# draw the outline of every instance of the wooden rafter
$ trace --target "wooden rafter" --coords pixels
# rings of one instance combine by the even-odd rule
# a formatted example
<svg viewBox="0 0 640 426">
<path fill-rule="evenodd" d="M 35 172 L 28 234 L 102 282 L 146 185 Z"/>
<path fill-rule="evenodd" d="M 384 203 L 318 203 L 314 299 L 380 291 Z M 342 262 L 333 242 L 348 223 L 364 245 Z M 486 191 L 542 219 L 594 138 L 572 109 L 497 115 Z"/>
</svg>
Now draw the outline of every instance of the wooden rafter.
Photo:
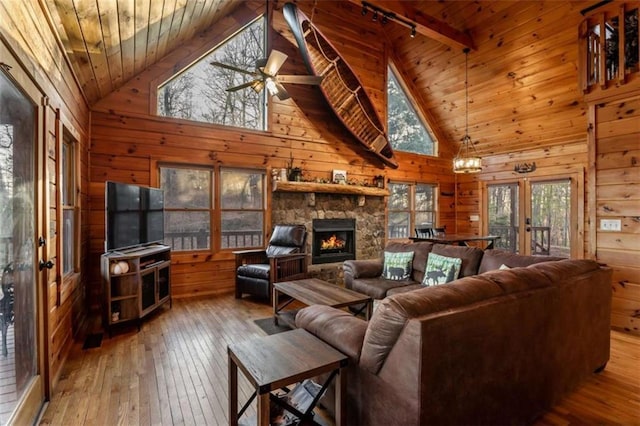
<svg viewBox="0 0 640 426">
<path fill-rule="evenodd" d="M 396 1 L 374 0 L 367 0 L 368 3 L 386 12 L 390 12 L 411 22 L 416 24 L 416 32 L 434 40 L 438 41 L 449 46 L 462 49 L 467 48 L 476 50 L 472 39 L 468 34 L 453 27 L 423 12 L 414 6 L 409 2 Z M 362 0 L 348 0 L 352 3 L 362 5 Z"/>
</svg>

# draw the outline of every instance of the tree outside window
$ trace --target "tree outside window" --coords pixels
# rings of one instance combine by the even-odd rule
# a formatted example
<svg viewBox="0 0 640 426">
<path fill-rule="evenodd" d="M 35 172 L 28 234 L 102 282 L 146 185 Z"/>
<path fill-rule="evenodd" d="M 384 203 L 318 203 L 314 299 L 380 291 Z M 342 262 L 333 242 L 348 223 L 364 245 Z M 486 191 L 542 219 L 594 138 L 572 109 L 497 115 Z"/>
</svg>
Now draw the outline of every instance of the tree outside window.
<svg viewBox="0 0 640 426">
<path fill-rule="evenodd" d="M 160 186 L 164 191 L 164 206 L 165 210 L 164 225 L 165 244 L 171 246 L 173 251 L 202 250 L 211 249 L 211 222 L 213 215 L 213 194 L 212 190 L 213 176 L 213 169 L 171 166 L 160 166 Z"/>
<path fill-rule="evenodd" d="M 388 205 L 388 216 L 387 220 L 388 224 L 387 235 L 388 239 L 407 238 L 413 235 L 414 228 L 418 226 L 435 226 L 436 214 L 436 194 L 437 186 L 433 184 L 409 183 L 389 183 L 389 189 L 390 193 Z"/>
<path fill-rule="evenodd" d="M 265 173 L 258 171 L 235 169 L 222 169 L 220 178 L 221 222 L 221 248 L 256 247 L 262 247 L 263 243 L 264 217 L 265 213 L 264 187 Z"/>
<path fill-rule="evenodd" d="M 266 129 L 266 102 L 265 91 L 257 93 L 249 88 L 231 92 L 225 89 L 250 81 L 252 76 L 210 64 L 215 61 L 253 72 L 257 61 L 265 57 L 265 18 L 261 17 L 247 25 L 238 32 L 188 68 L 159 87 L 157 94 L 157 115 L 223 125 L 260 130 Z"/>
<path fill-rule="evenodd" d="M 392 67 L 388 67 L 387 102 L 388 136 L 391 144 L 394 150 L 411 152 L 420 154 L 431 155 L 435 154 L 435 147 L 434 141 L 423 119 L 418 113 L 411 102 L 406 91 L 403 87 Z"/>
<path fill-rule="evenodd" d="M 77 235 L 76 228 L 78 224 L 79 207 L 77 202 L 76 185 L 76 142 L 66 129 L 63 133 L 62 156 L 62 180 L 61 184 L 62 194 L 62 209 L 63 211 L 62 238 L 63 275 L 75 272 L 77 263 Z"/>
</svg>

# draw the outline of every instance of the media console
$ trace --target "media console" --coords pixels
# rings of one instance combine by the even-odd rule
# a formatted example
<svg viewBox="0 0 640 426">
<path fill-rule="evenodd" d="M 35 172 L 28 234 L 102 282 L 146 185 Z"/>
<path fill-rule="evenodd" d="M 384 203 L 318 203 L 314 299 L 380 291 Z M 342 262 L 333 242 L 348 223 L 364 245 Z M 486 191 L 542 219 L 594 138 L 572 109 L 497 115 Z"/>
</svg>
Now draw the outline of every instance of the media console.
<svg viewBox="0 0 640 426">
<path fill-rule="evenodd" d="M 101 273 L 103 281 L 103 327 L 110 330 L 113 325 L 129 321 L 138 320 L 138 328 L 142 318 L 166 302 L 171 302 L 170 262 L 171 256 L 170 247 L 162 244 L 151 244 L 146 246 L 123 250 L 104 253 L 101 257 Z"/>
</svg>

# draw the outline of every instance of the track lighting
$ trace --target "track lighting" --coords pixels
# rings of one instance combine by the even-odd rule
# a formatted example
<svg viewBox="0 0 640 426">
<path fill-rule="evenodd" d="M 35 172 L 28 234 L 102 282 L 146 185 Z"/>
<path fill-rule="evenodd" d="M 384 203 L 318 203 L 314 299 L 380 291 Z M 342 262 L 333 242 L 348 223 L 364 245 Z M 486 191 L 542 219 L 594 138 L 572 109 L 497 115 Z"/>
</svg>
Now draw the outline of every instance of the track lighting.
<svg viewBox="0 0 640 426">
<path fill-rule="evenodd" d="M 365 17 L 370 9 L 373 12 L 372 19 L 373 22 L 379 22 L 383 25 L 386 25 L 390 20 L 395 22 L 408 28 L 411 30 L 411 38 L 415 37 L 417 32 L 416 25 L 413 21 L 406 20 L 405 18 L 399 16 L 392 12 L 387 11 L 371 4 L 363 0 L 362 5 L 361 15 Z M 378 21 L 379 14 L 383 16 Z"/>
</svg>

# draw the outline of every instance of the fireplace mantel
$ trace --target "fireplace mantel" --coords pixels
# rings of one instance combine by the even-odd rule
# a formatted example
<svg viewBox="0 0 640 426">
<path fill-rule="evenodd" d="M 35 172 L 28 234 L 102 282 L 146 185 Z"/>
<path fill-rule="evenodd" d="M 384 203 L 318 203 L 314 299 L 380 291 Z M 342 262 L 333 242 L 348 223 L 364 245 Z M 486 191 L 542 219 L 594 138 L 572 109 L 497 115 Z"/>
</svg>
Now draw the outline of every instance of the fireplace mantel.
<svg viewBox="0 0 640 426">
<path fill-rule="evenodd" d="M 385 197 L 389 195 L 389 190 L 382 188 L 353 185 L 307 182 L 292 182 L 276 181 L 273 185 L 273 192 L 289 192 L 318 193 L 345 194 Z"/>
</svg>

